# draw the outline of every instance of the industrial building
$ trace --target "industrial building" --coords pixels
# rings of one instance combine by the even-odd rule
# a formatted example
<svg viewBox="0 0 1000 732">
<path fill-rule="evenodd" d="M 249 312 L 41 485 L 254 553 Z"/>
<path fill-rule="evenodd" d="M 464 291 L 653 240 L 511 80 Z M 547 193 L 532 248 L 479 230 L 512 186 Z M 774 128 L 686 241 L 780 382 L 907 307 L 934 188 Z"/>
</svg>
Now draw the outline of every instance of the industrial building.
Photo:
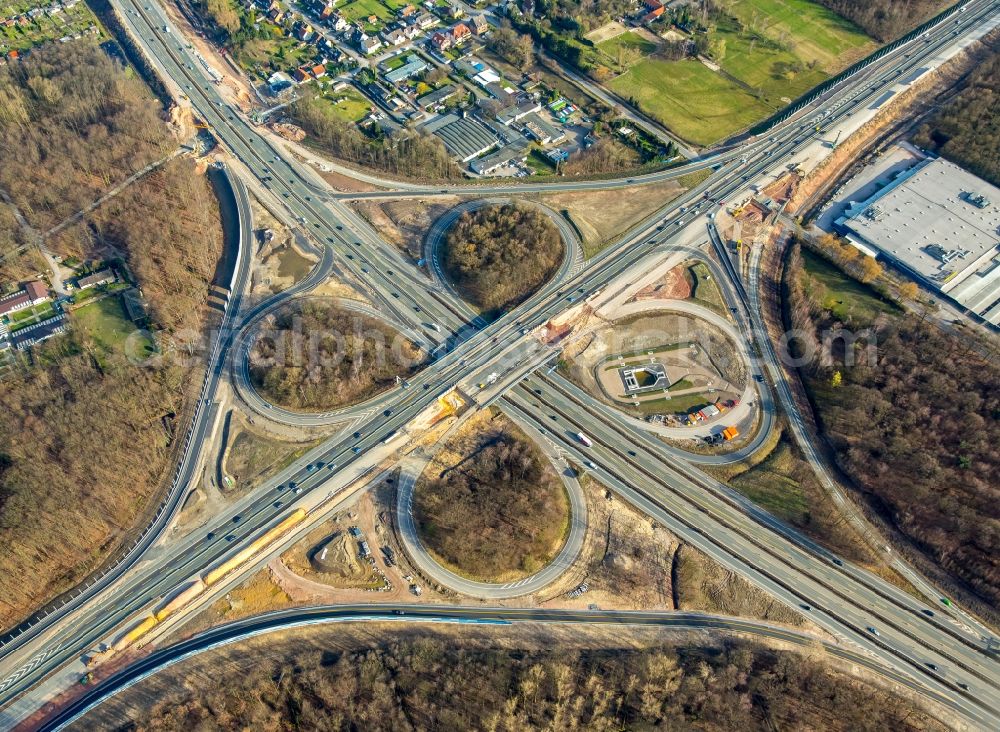
<svg viewBox="0 0 1000 732">
<path fill-rule="evenodd" d="M 394 69 L 388 71 L 383 75 L 387 81 L 393 84 L 397 84 L 410 78 L 426 70 L 427 66 L 426 62 L 415 54 L 410 54 L 405 60 L 404 64 Z"/>
<path fill-rule="evenodd" d="M 470 117 L 458 117 L 454 115 L 446 115 L 447 122 L 440 126 L 434 126 L 433 133 L 440 137 L 449 153 L 459 159 L 462 163 L 466 163 L 494 148 L 499 142 L 498 137 L 481 123 Z"/>
<path fill-rule="evenodd" d="M 994 325 L 1000 325 L 1000 189 L 943 159 L 932 158 L 923 160 L 896 175 L 889 183 L 863 201 L 852 202 L 834 226 L 862 252 L 885 259 Z"/>
</svg>

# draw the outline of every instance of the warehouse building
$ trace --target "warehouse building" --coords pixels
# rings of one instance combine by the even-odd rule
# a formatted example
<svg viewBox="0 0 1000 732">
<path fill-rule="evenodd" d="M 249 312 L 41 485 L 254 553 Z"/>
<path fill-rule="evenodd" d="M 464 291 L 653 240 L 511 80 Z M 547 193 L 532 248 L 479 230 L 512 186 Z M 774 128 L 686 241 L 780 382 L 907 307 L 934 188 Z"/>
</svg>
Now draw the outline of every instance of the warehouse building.
<svg viewBox="0 0 1000 732">
<path fill-rule="evenodd" d="M 463 163 L 467 163 L 492 149 L 498 144 L 499 140 L 496 135 L 479 122 L 470 117 L 459 117 L 452 115 L 448 115 L 451 119 L 441 126 L 435 126 L 433 133 L 441 139 L 449 153 L 458 159 Z"/>
<path fill-rule="evenodd" d="M 861 202 L 852 202 L 834 224 L 862 252 L 883 258 L 994 325 L 1000 325 L 1000 189 L 943 159 L 926 159 L 903 171 L 884 187 Z"/>
<path fill-rule="evenodd" d="M 397 84 L 410 78 L 422 72 L 427 68 L 427 64 L 416 54 L 412 54 L 405 59 L 405 64 L 386 72 L 384 76 L 387 81 L 393 84 Z"/>
</svg>

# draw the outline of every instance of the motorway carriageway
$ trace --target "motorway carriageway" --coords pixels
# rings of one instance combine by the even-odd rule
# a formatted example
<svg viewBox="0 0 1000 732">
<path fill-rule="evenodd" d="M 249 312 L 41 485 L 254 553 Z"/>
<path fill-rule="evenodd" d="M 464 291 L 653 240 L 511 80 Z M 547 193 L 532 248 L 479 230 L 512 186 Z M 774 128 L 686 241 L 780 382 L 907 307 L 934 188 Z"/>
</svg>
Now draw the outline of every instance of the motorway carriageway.
<svg viewBox="0 0 1000 732">
<path fill-rule="evenodd" d="M 457 356 L 448 355 L 433 370 L 437 371 L 436 378 L 429 376 L 425 380 L 429 394 L 420 398 L 411 398 L 408 404 L 389 418 L 378 418 L 366 428 L 366 434 L 356 445 L 363 451 L 370 448 L 378 442 L 380 438 L 396 430 L 436 396 L 436 387 L 450 387 L 454 382 L 453 375 L 463 370 L 454 367 Z M 745 169 L 749 178 L 767 169 L 784 156 L 794 152 L 809 136 L 807 123 L 778 134 L 756 154 L 752 155 Z M 634 251 L 627 249 L 616 253 L 612 262 L 610 252 L 597 256 L 594 268 L 589 268 L 585 276 L 579 276 L 576 280 L 589 286 L 581 288 L 586 292 L 593 292 L 601 287 L 618 273 L 644 256 L 645 246 L 635 246 Z M 519 338 L 516 327 L 512 326 L 512 321 L 520 312 L 503 319 L 493 327 L 493 332 L 499 331 L 497 338 L 503 337 L 503 342 L 490 346 L 485 343 L 486 337 L 478 337 L 465 344 L 461 350 L 466 351 L 464 355 L 475 356 L 478 363 L 484 370 L 490 368 L 493 359 Z M 737 177 L 725 179 L 733 173 L 726 168 L 714 177 L 722 180 L 711 179 L 693 193 L 697 195 L 703 190 L 714 188 L 716 198 L 739 189 L 743 182 Z M 161 594 L 180 583 L 175 579 L 179 576 L 171 571 L 171 580 L 164 586 L 154 580 L 152 587 L 147 579 L 132 587 L 133 597 L 141 600 L 143 594 Z M 538 325 L 566 307 L 561 300 L 549 297 L 549 304 L 534 308 L 530 316 Z M 117 623 L 113 618 L 108 624 L 100 623 L 107 631 L 119 626 L 137 607 L 143 606 L 141 601 L 137 604 L 126 601 L 133 609 L 110 614 L 117 615 Z M 341 443 L 332 449 L 327 445 L 317 449 L 317 454 L 346 454 L 346 445 Z M 934 31 L 933 37 L 940 42 L 925 47 L 930 52 L 951 41 L 943 32 Z M 54 667 L 54 661 L 47 659 L 43 669 L 37 669 L 29 676 L 36 678 Z M 851 104 L 841 103 L 841 113 L 847 113 L 850 107 L 856 106 L 865 95 L 863 91 Z M 965 25 L 971 25 L 985 13 L 971 12 L 966 15 Z M 895 60 L 900 66 L 913 65 L 923 60 L 918 53 L 908 61 Z M 200 568 L 207 565 L 205 552 L 199 551 L 194 566 Z M 149 569 L 158 579 L 163 577 L 161 562 L 153 562 L 157 567 Z M 274 494 L 267 494 L 267 488 L 274 487 L 272 482 L 260 493 L 264 502 Z M 226 554 L 229 548 L 224 546 L 212 555 L 217 558 Z M 882 64 L 887 66 L 893 57 L 888 57 Z M 265 517 L 257 526 L 268 525 Z M 68 652 L 62 651 L 59 655 L 65 660 Z M 353 462 L 354 457 L 347 457 L 346 464 Z M 274 517 L 278 512 L 272 510 L 270 518 Z M 306 475 L 302 479 L 307 482 L 310 476 Z M 799 135 L 803 135 L 803 139 L 793 139 Z M 420 394 L 416 389 L 409 394 Z M 977 10 L 986 6 L 977 4 Z M 87 625 L 87 629 L 93 629 L 94 625 Z"/>
<path fill-rule="evenodd" d="M 847 638 L 887 660 L 899 670 L 921 678 L 937 691 L 967 698 L 967 714 L 981 723 L 996 718 L 997 664 L 982 652 L 982 644 L 938 617 L 925 614 L 928 609 L 897 588 L 864 571 L 852 567 L 785 526 L 735 492 L 679 461 L 675 464 L 662 454 L 651 436 L 601 412 L 591 410 L 569 383 L 556 386 L 547 378 L 532 378 L 504 397 L 519 416 L 547 433 L 578 465 L 591 460 L 595 479 L 621 493 L 631 504 L 662 522 L 668 529 L 793 608 L 797 608 L 834 635 Z M 595 444 L 590 448 L 583 447 L 574 436 L 584 430 Z M 935 650 L 942 636 L 954 642 L 943 650 Z M 971 686 L 968 694 L 957 685 L 962 682 Z M 867 630 L 870 626 L 879 629 L 878 637 Z M 843 579 L 850 581 L 846 589 L 839 589 Z M 980 711 L 977 697 L 985 698 Z"/>
<path fill-rule="evenodd" d="M 562 308 L 561 307 L 559 308 L 554 308 L 553 311 L 557 311 Z M 793 134 L 797 134 L 801 133 L 801 130 L 793 133 Z M 770 157 L 771 153 L 771 151 L 766 151 L 768 152 L 768 156 Z M 786 150 L 782 149 L 778 151 L 781 152 L 786 152 L 784 151 Z M 786 148 L 788 147 L 787 143 L 784 147 Z M 487 357 L 491 356 L 487 353 Z"/>
<path fill-rule="evenodd" d="M 609 626 L 658 628 L 685 631 L 705 630 L 744 634 L 788 643 L 808 651 L 820 645 L 826 653 L 840 661 L 858 666 L 931 699 L 949 708 L 955 708 L 950 698 L 928 691 L 905 676 L 886 668 L 863 653 L 820 640 L 811 635 L 762 622 L 695 613 L 586 610 L 557 610 L 421 605 L 383 605 L 319 606 L 272 612 L 214 628 L 155 652 L 88 688 L 83 694 L 62 707 L 39 727 L 39 732 L 52 732 L 62 729 L 116 694 L 178 663 L 208 651 L 266 634 L 340 622 L 459 623 L 482 625 L 506 625 L 519 624 Z"/>
</svg>

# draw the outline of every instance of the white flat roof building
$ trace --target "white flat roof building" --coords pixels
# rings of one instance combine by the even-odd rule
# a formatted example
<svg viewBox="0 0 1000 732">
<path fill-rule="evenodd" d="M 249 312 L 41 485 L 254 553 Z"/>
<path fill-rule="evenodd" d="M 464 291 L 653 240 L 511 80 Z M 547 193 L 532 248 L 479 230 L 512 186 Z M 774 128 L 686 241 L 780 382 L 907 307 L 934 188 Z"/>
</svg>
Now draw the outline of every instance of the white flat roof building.
<svg viewBox="0 0 1000 732">
<path fill-rule="evenodd" d="M 864 201 L 851 204 L 835 224 L 859 249 L 868 252 L 874 251 L 995 325 L 1000 325 L 1000 189 L 943 159 L 928 159 L 901 173 L 890 183 Z"/>
</svg>

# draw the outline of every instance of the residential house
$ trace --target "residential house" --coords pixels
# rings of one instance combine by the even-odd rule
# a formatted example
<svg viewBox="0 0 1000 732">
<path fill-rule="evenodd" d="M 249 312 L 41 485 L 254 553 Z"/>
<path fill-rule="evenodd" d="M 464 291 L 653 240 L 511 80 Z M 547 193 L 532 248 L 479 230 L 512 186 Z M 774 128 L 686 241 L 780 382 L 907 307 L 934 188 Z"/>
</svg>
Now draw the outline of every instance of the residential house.
<svg viewBox="0 0 1000 732">
<path fill-rule="evenodd" d="M 293 79 L 286 73 L 279 71 L 270 76 L 267 81 L 269 89 L 272 95 L 276 95 L 293 85 Z"/>
<path fill-rule="evenodd" d="M 451 34 L 447 32 L 439 31 L 433 34 L 430 40 L 431 45 L 435 47 L 439 51 L 445 51 L 452 47 L 453 43 L 453 38 Z"/>
<path fill-rule="evenodd" d="M 380 35 L 386 45 L 397 46 L 402 45 L 407 39 L 406 33 L 399 29 L 394 29 L 390 30 L 385 30 L 380 33 Z"/>
<path fill-rule="evenodd" d="M 115 282 L 116 278 L 114 271 L 108 267 L 78 279 L 76 285 L 78 289 L 83 290 Z"/>
<path fill-rule="evenodd" d="M 400 18 L 408 18 L 417 14 L 418 10 L 414 5 L 408 4 L 397 11 L 396 15 Z"/>
<path fill-rule="evenodd" d="M 310 70 L 313 77 L 317 79 L 324 77 L 327 73 L 326 66 L 323 64 L 315 64 Z"/>
<path fill-rule="evenodd" d="M 358 43 L 359 48 L 364 54 L 368 55 L 372 54 L 382 47 L 382 42 L 377 38 L 365 35 Z"/>
<path fill-rule="evenodd" d="M 48 289 L 41 281 L 32 281 L 23 286 L 22 290 L 18 293 L 12 294 L 0 299 L 0 315 L 4 315 L 45 302 L 49 299 Z"/>
<path fill-rule="evenodd" d="M 643 0 L 643 6 L 646 12 L 641 19 L 640 23 L 647 24 L 659 17 L 664 13 L 664 6 L 661 0 Z"/>
<path fill-rule="evenodd" d="M 483 36 L 491 29 L 484 15 L 476 15 L 470 19 L 469 23 L 468 23 L 473 33 L 478 36 Z"/>
<path fill-rule="evenodd" d="M 307 42 L 315 37 L 315 32 L 311 26 L 307 23 L 301 23 L 297 25 L 296 36 L 300 41 Z"/>
<path fill-rule="evenodd" d="M 293 73 L 293 77 L 297 83 L 302 83 L 311 78 L 307 66 L 302 66 L 295 69 Z"/>
<path fill-rule="evenodd" d="M 437 23 L 436 17 L 429 13 L 424 12 L 414 18 L 413 24 L 422 30 L 426 30 Z"/>
<path fill-rule="evenodd" d="M 463 23 L 458 23 L 451 29 L 450 33 L 452 37 L 454 45 L 457 45 L 463 43 L 469 39 L 472 34 L 468 26 Z"/>
<path fill-rule="evenodd" d="M 661 16 L 664 12 L 664 8 L 665 7 L 661 6 L 656 9 L 649 12 L 642 17 L 640 22 L 645 25 L 652 22 Z"/>
</svg>

